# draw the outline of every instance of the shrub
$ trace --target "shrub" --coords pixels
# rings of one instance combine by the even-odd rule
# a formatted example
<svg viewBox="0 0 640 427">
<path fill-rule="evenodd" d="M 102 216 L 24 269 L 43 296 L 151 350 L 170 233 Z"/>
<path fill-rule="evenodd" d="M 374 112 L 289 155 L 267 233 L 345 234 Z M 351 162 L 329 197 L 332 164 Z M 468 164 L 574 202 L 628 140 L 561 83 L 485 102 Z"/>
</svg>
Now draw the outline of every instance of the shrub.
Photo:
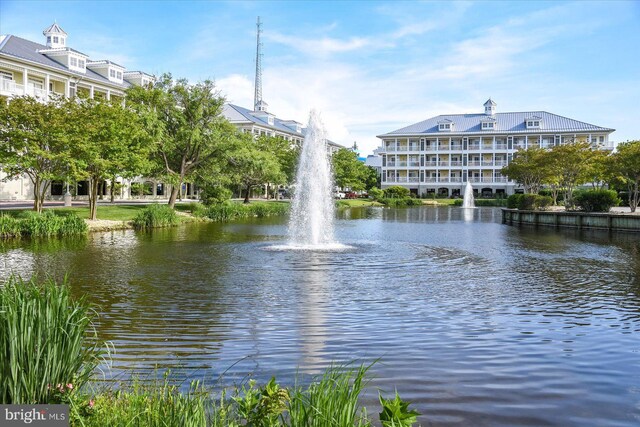
<svg viewBox="0 0 640 427">
<path fill-rule="evenodd" d="M 410 194 L 410 190 L 401 186 L 392 186 L 383 190 L 385 198 L 398 199 L 408 198 Z"/>
<path fill-rule="evenodd" d="M 507 205 L 507 201 L 504 199 L 497 198 L 495 199 L 475 199 L 474 202 L 477 207 L 502 207 Z M 453 206 L 463 206 L 463 199 L 455 199 L 453 202 Z"/>
<path fill-rule="evenodd" d="M 23 404 L 50 403 L 57 395 L 77 389 L 89 380 L 91 373 L 101 360 L 103 354 L 102 345 L 96 338 L 92 325 L 93 313 L 84 299 L 72 300 L 66 279 L 59 285 L 50 279 L 40 284 L 33 279 L 27 282 L 13 276 L 0 289 L 0 401 L 4 403 Z"/>
<path fill-rule="evenodd" d="M 578 191 L 574 193 L 574 200 L 577 207 L 586 212 L 609 212 L 610 208 L 619 205 L 621 201 L 614 190 L 594 190 Z"/>
<path fill-rule="evenodd" d="M 179 220 L 174 209 L 167 205 L 153 204 L 148 206 L 137 214 L 133 221 L 134 228 L 139 229 L 144 229 L 153 228 L 174 226 L 178 224 Z"/>
<path fill-rule="evenodd" d="M 550 196 L 542 196 L 535 194 L 515 194 L 507 197 L 507 206 L 509 209 L 530 210 L 543 210 L 552 204 L 553 200 Z"/>
<path fill-rule="evenodd" d="M 378 199 L 378 203 L 379 202 L 388 207 L 401 207 L 414 206 L 418 206 L 423 204 L 421 199 L 417 199 L 408 197 L 404 198 L 384 198 Z"/>
<path fill-rule="evenodd" d="M 383 197 L 384 197 L 384 191 L 376 187 L 372 187 L 368 192 L 369 198 L 374 199 L 372 200 L 377 200 Z"/>
<path fill-rule="evenodd" d="M 200 198 L 203 204 L 207 206 L 223 203 L 231 199 L 232 191 L 225 187 L 217 186 L 209 186 L 202 189 L 200 193 Z"/>
<path fill-rule="evenodd" d="M 3 238 L 19 237 L 22 235 L 22 231 L 21 220 L 10 215 L 0 214 L 0 237 Z"/>
<path fill-rule="evenodd" d="M 517 194 L 510 195 L 507 199 L 507 208 L 512 209 L 518 209 L 519 206 L 522 198 L 524 197 L 524 194 L 520 194 L 516 193 Z"/>
</svg>

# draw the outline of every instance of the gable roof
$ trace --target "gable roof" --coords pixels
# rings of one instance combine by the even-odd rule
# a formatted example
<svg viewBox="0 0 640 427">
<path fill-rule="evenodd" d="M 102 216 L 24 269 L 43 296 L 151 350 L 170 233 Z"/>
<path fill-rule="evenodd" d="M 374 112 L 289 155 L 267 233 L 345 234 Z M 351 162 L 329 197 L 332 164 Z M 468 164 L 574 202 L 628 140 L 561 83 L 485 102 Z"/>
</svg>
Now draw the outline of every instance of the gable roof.
<svg viewBox="0 0 640 427">
<path fill-rule="evenodd" d="M 83 79 L 87 78 L 111 86 L 117 86 L 123 89 L 127 88 L 132 85 L 127 82 L 119 83 L 113 82 L 99 74 L 87 68 L 85 73 L 78 72 L 71 70 L 63 64 L 60 63 L 40 52 L 42 50 L 51 50 L 47 46 L 12 35 L 7 35 L 0 45 L 0 58 L 4 55 L 40 65 L 50 69 L 61 71 L 68 74 L 71 74 Z M 65 48 L 77 53 L 81 53 L 69 48 Z"/>
<path fill-rule="evenodd" d="M 614 129 L 601 127 L 543 111 L 498 113 L 492 116 L 497 124 L 494 132 L 507 133 L 528 133 L 555 132 L 613 132 Z M 486 121 L 490 117 L 485 114 L 456 114 L 454 115 L 440 115 L 379 136 L 380 137 L 403 135 L 444 135 L 438 128 L 438 123 L 448 120 L 455 122 L 455 131 L 446 132 L 447 135 L 460 134 L 483 133 L 481 126 L 482 121 Z M 533 116 L 537 116 L 544 122 L 540 128 L 527 130 L 525 120 Z"/>
<path fill-rule="evenodd" d="M 274 124 L 271 125 L 261 117 L 265 117 L 265 112 L 258 112 L 260 117 L 254 115 L 255 112 L 243 107 L 228 103 L 224 105 L 223 114 L 227 120 L 233 124 L 244 123 L 248 123 L 250 122 L 266 128 L 269 128 L 293 135 L 296 135 L 302 138 L 306 135 L 306 128 L 300 124 L 301 132 L 296 132 L 296 122 L 292 120 L 283 120 L 274 116 Z M 342 145 L 327 139 L 326 141 L 328 145 L 337 148 L 347 148 Z"/>
<path fill-rule="evenodd" d="M 304 138 L 304 128 L 301 132 L 297 132 L 294 122 L 290 120 L 283 120 L 274 116 L 274 122 L 272 125 L 267 122 L 265 112 L 259 112 L 258 114 L 254 114 L 255 112 L 243 107 L 232 104 L 224 104 L 223 114 L 231 123 L 246 122 L 251 122 L 258 125 L 285 133 L 298 135 Z"/>
<path fill-rule="evenodd" d="M 51 26 L 44 30 L 43 31 L 43 35 L 45 35 L 48 33 L 57 33 L 67 35 L 67 34 L 55 21 Z"/>
</svg>

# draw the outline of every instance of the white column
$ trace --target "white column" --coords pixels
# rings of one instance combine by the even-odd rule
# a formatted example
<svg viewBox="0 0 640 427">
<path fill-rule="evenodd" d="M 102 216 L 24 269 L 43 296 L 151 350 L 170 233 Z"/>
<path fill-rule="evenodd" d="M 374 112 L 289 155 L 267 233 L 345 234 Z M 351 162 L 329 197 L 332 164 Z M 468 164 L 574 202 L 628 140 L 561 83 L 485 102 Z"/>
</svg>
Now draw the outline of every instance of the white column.
<svg viewBox="0 0 640 427">
<path fill-rule="evenodd" d="M 90 85 L 89 92 L 89 98 L 92 99 L 94 98 L 94 86 L 92 85 Z"/>
<path fill-rule="evenodd" d="M 530 148 L 528 146 L 528 135 L 525 135 L 524 144 L 525 142 L 525 149 L 526 149 Z"/>
<path fill-rule="evenodd" d="M 45 91 L 46 98 L 48 101 L 50 92 L 49 89 L 50 81 L 50 77 L 47 73 L 45 76 L 45 87 L 44 89 Z"/>
<path fill-rule="evenodd" d="M 109 90 L 107 90 L 106 95 L 106 99 L 108 100 L 112 99 L 110 98 L 111 96 L 111 91 Z"/>
<path fill-rule="evenodd" d="M 65 82 L 65 97 L 68 98 L 70 97 L 70 84 L 71 82 L 68 78 Z"/>
<path fill-rule="evenodd" d="M 23 93 L 24 95 L 28 95 L 28 71 L 25 67 L 23 70 Z"/>
</svg>

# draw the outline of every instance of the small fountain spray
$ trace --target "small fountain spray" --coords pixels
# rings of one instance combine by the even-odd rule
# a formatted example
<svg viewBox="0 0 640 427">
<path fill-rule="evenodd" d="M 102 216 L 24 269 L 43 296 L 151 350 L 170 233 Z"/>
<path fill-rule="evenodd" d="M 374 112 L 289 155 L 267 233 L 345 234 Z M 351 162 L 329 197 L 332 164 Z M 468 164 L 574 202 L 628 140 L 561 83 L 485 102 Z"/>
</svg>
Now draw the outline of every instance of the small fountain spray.
<svg viewBox="0 0 640 427">
<path fill-rule="evenodd" d="M 314 109 L 310 115 L 297 170 L 296 180 L 288 230 L 289 236 L 289 242 L 287 249 L 332 250 L 343 249 L 347 247 L 336 242 L 334 238 L 334 227 L 335 205 L 333 198 L 333 178 L 324 129 L 319 115 Z"/>
<path fill-rule="evenodd" d="M 463 203 L 462 208 L 475 208 L 475 202 L 472 185 L 470 181 L 467 181 L 463 197 Z"/>
</svg>

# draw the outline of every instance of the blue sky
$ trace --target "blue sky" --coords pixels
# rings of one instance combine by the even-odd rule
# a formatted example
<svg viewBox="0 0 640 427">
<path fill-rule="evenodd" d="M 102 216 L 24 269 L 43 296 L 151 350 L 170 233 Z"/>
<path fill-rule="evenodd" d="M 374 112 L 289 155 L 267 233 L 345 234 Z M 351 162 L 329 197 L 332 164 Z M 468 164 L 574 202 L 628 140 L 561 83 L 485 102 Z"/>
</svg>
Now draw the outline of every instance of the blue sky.
<svg viewBox="0 0 640 427">
<path fill-rule="evenodd" d="M 482 104 L 491 96 L 497 103 L 497 112 L 543 110 L 593 124 L 617 129 L 610 139 L 617 141 L 640 138 L 640 1 L 518 2 L 467 2 L 283 1 L 279 2 L 197 1 L 112 1 L 0 1 L 0 34 L 12 34 L 36 41 L 43 41 L 42 30 L 55 21 L 68 33 L 68 45 L 96 59 L 110 59 L 132 70 L 141 70 L 158 75 L 166 72 L 195 81 L 211 78 L 230 102 L 252 108 L 255 52 L 256 16 L 263 20 L 263 98 L 276 116 L 305 123 L 312 108 L 320 110 L 330 138 L 347 146 L 357 141 L 362 153 L 367 155 L 380 144 L 376 136 L 440 114 L 483 112 Z"/>
</svg>

